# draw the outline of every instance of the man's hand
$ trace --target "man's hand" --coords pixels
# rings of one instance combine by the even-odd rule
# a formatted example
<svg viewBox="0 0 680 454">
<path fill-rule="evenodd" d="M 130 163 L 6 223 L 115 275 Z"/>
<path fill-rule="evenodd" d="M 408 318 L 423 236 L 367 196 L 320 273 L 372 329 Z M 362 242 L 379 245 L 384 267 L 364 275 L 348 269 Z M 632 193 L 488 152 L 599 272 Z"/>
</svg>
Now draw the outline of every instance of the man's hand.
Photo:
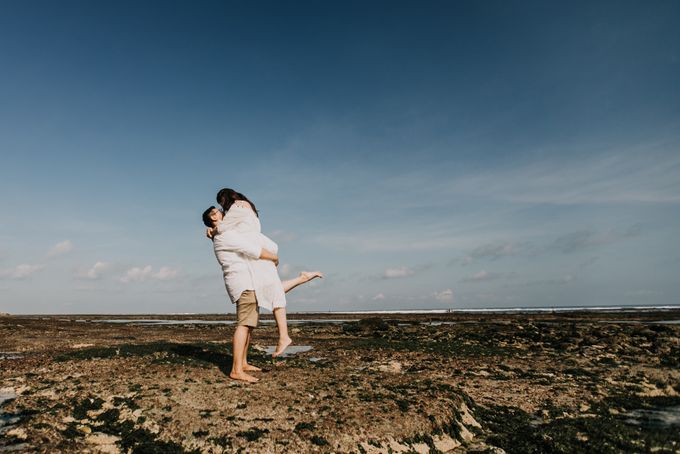
<svg viewBox="0 0 680 454">
<path fill-rule="evenodd" d="M 207 238 L 211 239 L 212 240 L 214 236 L 214 228 L 211 227 L 206 229 L 206 234 Z"/>
</svg>

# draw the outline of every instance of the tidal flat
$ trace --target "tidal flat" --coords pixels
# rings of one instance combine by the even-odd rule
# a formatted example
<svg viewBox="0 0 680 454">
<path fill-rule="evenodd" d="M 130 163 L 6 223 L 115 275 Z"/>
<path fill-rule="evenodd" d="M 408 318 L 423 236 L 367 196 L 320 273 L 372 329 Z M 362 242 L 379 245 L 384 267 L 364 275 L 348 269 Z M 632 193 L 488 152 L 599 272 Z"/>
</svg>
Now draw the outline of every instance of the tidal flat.
<svg viewBox="0 0 680 454">
<path fill-rule="evenodd" d="M 291 333 L 298 351 L 274 362 L 266 352 L 276 341 L 276 328 L 268 322 L 254 333 L 249 362 L 262 368 L 255 385 L 230 380 L 232 316 L 0 316 L 0 452 L 245 453 L 559 453 L 680 452 L 680 324 L 680 310 L 654 311 L 527 313 L 342 315 L 320 314 L 292 315 Z M 134 320 L 172 320 L 177 323 L 138 323 Z M 183 323 L 187 319 L 226 323 Z"/>
</svg>

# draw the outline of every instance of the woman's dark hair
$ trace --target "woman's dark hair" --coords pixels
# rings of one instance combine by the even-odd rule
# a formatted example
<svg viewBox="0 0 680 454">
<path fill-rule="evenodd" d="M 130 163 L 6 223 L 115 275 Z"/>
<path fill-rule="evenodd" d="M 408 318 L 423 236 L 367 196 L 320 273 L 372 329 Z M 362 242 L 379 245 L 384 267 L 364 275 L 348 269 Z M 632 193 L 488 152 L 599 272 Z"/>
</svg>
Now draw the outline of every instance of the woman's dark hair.
<svg viewBox="0 0 680 454">
<path fill-rule="evenodd" d="M 226 213 L 234 202 L 238 200 L 245 201 L 249 203 L 252 209 L 259 218 L 259 213 L 255 206 L 247 197 L 240 193 L 228 188 L 223 188 L 217 193 L 216 200 L 218 204 L 222 207 L 224 212 Z"/>
<path fill-rule="evenodd" d="M 216 208 L 215 206 L 211 206 L 211 207 L 204 211 L 202 215 L 202 220 L 205 226 L 208 227 L 213 227 L 213 222 L 211 218 L 210 217 L 210 213 Z"/>
</svg>

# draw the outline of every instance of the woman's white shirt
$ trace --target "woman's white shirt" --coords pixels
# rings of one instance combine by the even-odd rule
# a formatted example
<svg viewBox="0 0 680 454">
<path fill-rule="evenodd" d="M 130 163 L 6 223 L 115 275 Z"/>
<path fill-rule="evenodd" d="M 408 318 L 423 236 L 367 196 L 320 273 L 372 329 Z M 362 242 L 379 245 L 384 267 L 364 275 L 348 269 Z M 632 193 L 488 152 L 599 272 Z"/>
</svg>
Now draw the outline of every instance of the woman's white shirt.
<svg viewBox="0 0 680 454">
<path fill-rule="evenodd" d="M 232 205 L 225 215 L 223 220 L 218 227 L 218 236 L 226 234 L 232 237 L 242 237 L 228 240 L 232 243 L 248 243 L 268 250 L 274 253 L 278 253 L 278 245 L 269 238 L 262 234 L 260 221 L 251 208 L 236 205 Z M 275 265 L 270 260 L 258 260 L 260 250 L 257 251 L 257 256 L 252 255 L 253 249 L 243 254 L 247 256 L 246 263 L 250 269 L 252 281 L 259 306 L 271 310 L 277 307 L 286 307 L 285 293 Z M 225 274 L 225 284 L 227 279 Z M 227 286 L 229 292 L 229 284 Z"/>
</svg>

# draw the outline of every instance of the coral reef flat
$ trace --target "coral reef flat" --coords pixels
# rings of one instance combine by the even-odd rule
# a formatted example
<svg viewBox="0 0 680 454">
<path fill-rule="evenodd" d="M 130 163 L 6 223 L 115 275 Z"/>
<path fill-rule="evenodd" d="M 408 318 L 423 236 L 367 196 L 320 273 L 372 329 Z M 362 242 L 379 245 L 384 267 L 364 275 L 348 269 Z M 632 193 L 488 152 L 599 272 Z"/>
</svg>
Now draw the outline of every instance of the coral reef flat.
<svg viewBox="0 0 680 454">
<path fill-rule="evenodd" d="M 249 361 L 264 370 L 254 373 L 261 381 L 251 384 L 230 380 L 232 315 L 151 316 L 0 316 L 0 452 L 212 453 L 233 452 L 413 453 L 680 452 L 680 324 L 680 309 L 660 311 L 501 313 L 378 314 L 291 314 L 291 334 L 298 349 L 276 361 L 265 352 L 276 343 L 276 326 L 266 322 L 255 332 Z"/>
</svg>

